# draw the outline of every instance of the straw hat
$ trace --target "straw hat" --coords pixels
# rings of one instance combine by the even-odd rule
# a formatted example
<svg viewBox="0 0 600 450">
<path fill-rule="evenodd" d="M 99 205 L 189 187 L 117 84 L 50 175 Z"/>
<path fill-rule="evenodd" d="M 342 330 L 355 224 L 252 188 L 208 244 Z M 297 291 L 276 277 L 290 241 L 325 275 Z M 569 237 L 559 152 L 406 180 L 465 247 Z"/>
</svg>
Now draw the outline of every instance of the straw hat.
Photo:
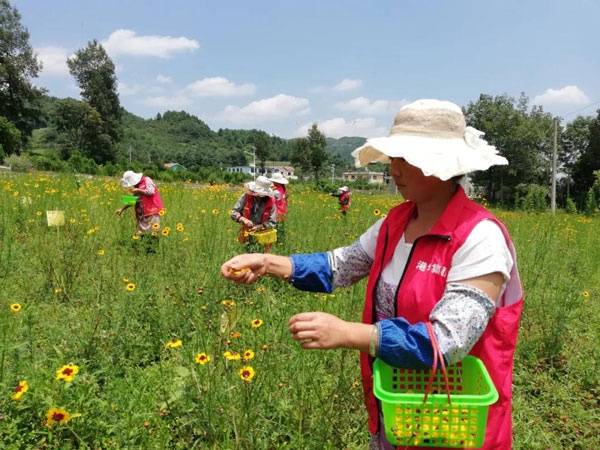
<svg viewBox="0 0 600 450">
<path fill-rule="evenodd" d="M 446 101 L 422 99 L 402 107 L 396 116 L 389 136 L 369 139 L 365 144 L 352 152 L 357 168 L 373 162 L 390 162 L 391 157 L 404 158 L 408 163 L 421 169 L 425 176 L 433 176 L 445 180 L 474 171 L 487 169 L 493 165 L 507 165 L 508 161 L 497 153 L 497 149 L 481 138 L 484 133 L 471 127 L 467 127 L 461 108 L 456 104 Z"/>
<path fill-rule="evenodd" d="M 271 187 L 271 181 L 267 177 L 263 176 L 258 176 L 255 181 L 250 182 L 246 183 L 245 187 L 255 195 L 260 196 L 273 196 L 274 192 Z"/>
<path fill-rule="evenodd" d="M 121 185 L 125 188 L 129 188 L 133 187 L 138 184 L 141 180 L 143 175 L 142 173 L 137 173 L 130 170 L 129 170 L 125 172 L 124 173 L 121 180 Z"/>
<path fill-rule="evenodd" d="M 287 179 L 279 172 L 274 172 L 269 179 L 271 182 L 285 185 L 289 183 L 288 179 Z"/>
</svg>

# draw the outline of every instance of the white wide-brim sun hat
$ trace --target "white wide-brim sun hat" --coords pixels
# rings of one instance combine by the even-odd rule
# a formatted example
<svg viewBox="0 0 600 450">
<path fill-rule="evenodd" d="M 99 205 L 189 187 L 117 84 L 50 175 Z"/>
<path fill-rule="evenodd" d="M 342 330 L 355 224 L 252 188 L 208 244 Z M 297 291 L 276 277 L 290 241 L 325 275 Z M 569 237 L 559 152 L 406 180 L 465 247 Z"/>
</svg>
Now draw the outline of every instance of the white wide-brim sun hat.
<svg viewBox="0 0 600 450">
<path fill-rule="evenodd" d="M 352 152 L 357 167 L 361 167 L 373 162 L 389 163 L 391 158 L 404 158 L 408 163 L 421 169 L 425 176 L 434 176 L 442 180 L 447 180 L 453 177 L 480 170 L 485 170 L 494 165 L 508 165 L 507 159 L 499 155 L 497 149 L 482 139 L 484 133 L 471 127 L 467 127 L 461 108 L 454 103 L 431 99 L 422 99 L 404 106 L 397 114 L 389 136 L 368 139 L 365 144 Z"/>
<path fill-rule="evenodd" d="M 288 179 L 287 179 L 279 172 L 274 172 L 269 179 L 271 182 L 285 185 L 289 183 Z"/>
<path fill-rule="evenodd" d="M 271 181 L 267 177 L 263 176 L 259 176 L 253 181 L 246 183 L 245 187 L 255 195 L 260 196 L 273 196 L 274 192 L 271 186 Z"/>
<path fill-rule="evenodd" d="M 121 180 L 121 185 L 125 188 L 129 188 L 133 187 L 139 183 L 141 181 L 143 174 L 134 172 L 134 171 L 129 170 L 125 172 L 124 173 Z"/>
</svg>

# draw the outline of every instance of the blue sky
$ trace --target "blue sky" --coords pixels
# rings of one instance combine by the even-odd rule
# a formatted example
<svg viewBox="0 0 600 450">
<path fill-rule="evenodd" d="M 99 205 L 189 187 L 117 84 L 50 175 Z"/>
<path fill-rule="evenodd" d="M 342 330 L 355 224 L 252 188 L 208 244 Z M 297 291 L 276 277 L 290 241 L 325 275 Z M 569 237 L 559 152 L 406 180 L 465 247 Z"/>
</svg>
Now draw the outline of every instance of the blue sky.
<svg viewBox="0 0 600 450">
<path fill-rule="evenodd" d="M 244 1 L 140 0 L 66 1 L 12 0 L 31 36 L 30 41 L 45 66 L 36 84 L 48 88 L 49 94 L 60 97 L 78 97 L 78 89 L 65 64 L 66 58 L 94 38 L 103 43 L 116 66 L 121 103 L 126 109 L 147 119 L 167 110 L 185 110 L 203 119 L 211 128 L 259 128 L 285 138 L 302 135 L 313 121 L 330 137 L 386 135 L 399 106 L 419 98 L 439 98 L 465 105 L 483 93 L 518 95 L 523 92 L 544 109 L 572 120 L 577 114 L 593 114 L 600 99 L 600 41 L 597 32 L 600 21 L 600 0 L 528 0 L 481 1 L 365 0 Z"/>
</svg>

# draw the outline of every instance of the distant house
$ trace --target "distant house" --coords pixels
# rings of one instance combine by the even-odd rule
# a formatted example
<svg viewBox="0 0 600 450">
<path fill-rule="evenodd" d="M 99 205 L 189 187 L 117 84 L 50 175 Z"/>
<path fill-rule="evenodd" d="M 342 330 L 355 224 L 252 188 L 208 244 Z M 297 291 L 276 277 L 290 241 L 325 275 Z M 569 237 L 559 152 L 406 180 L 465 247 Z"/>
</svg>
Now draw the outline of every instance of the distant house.
<svg viewBox="0 0 600 450">
<path fill-rule="evenodd" d="M 234 166 L 226 168 L 226 171 L 230 173 L 241 173 L 252 176 L 256 173 L 256 175 L 264 175 L 278 172 L 287 178 L 295 179 L 294 172 L 294 168 L 289 162 L 273 161 L 266 161 L 264 170 L 260 167 L 255 167 L 253 163 L 245 166 Z"/>
<path fill-rule="evenodd" d="M 386 182 L 386 178 L 383 172 L 359 171 L 349 171 L 347 172 L 343 172 L 342 177 L 344 181 L 355 181 L 362 180 L 366 181 L 371 184 L 383 184 Z"/>
<path fill-rule="evenodd" d="M 167 170 L 175 172 L 183 170 L 186 170 L 186 168 L 182 165 L 178 163 L 174 162 L 170 162 L 168 163 L 164 163 L 163 166 L 164 169 Z"/>
</svg>

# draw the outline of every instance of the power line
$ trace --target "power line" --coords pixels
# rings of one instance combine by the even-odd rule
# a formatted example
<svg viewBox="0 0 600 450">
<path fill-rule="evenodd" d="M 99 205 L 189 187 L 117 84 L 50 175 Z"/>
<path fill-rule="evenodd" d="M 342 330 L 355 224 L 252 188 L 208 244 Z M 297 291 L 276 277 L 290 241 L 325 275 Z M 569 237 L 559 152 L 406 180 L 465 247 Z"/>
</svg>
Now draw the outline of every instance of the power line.
<svg viewBox="0 0 600 450">
<path fill-rule="evenodd" d="M 600 104 L 600 100 L 593 102 L 576 110 L 575 110 L 565 113 L 563 117 L 570 115 L 588 108 L 592 106 Z"/>
</svg>

